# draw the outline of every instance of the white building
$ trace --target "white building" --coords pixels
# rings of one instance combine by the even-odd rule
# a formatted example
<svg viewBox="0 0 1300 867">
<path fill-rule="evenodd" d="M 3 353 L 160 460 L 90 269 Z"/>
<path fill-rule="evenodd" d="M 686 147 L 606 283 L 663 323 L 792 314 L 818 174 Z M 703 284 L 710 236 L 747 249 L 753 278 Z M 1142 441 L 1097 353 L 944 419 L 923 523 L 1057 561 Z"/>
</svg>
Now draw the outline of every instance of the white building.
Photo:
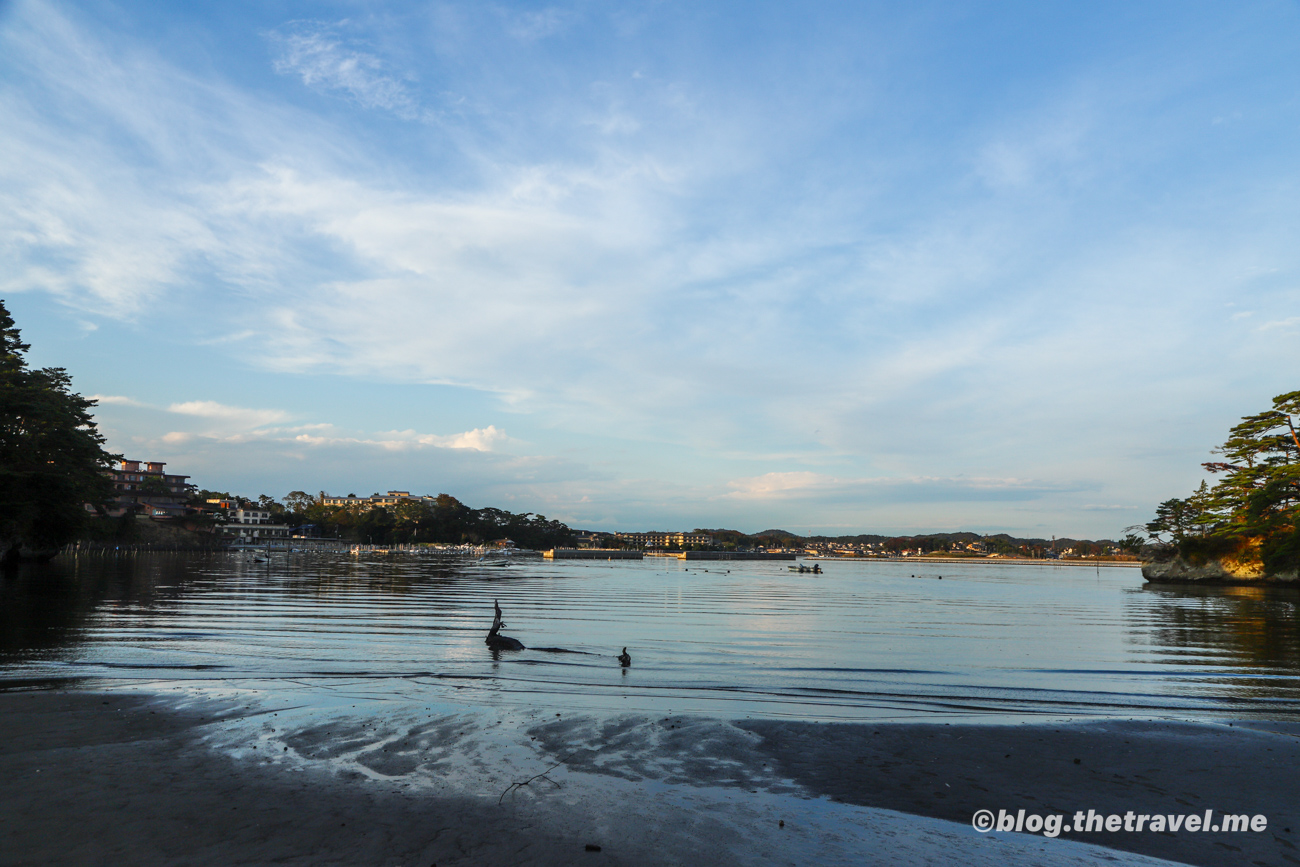
<svg viewBox="0 0 1300 867">
<path fill-rule="evenodd" d="M 219 527 L 224 535 L 236 537 L 238 541 L 245 544 L 269 541 L 288 538 L 292 530 L 286 525 L 273 523 L 271 511 L 258 509 L 231 509 L 227 515 L 227 523 Z"/>
</svg>

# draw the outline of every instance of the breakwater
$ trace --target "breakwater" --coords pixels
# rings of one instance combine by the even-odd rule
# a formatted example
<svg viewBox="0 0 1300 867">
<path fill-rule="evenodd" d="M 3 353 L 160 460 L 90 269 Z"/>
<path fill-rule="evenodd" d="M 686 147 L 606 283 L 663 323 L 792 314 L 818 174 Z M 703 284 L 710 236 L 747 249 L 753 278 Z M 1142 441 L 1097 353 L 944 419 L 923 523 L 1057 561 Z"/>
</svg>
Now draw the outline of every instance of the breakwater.
<svg viewBox="0 0 1300 867">
<path fill-rule="evenodd" d="M 794 553 L 740 552 L 714 551 L 686 551 L 677 555 L 678 559 L 691 561 L 700 560 L 722 560 L 731 561 L 742 560 L 765 561 L 794 561 L 798 555 Z"/>
<path fill-rule="evenodd" d="M 593 560 L 641 560 L 644 555 L 640 550 L 610 549 L 563 549 L 557 548 L 543 553 L 544 558 L 553 560 L 566 559 Z"/>
<path fill-rule="evenodd" d="M 763 561 L 794 561 L 798 555 L 790 553 L 706 551 L 667 552 L 652 551 L 648 555 L 654 557 L 669 557 L 687 561 L 708 560 L 715 561 L 720 560 L 733 561 L 740 560 Z M 615 549 L 555 549 L 544 553 L 545 559 L 620 560 L 640 560 L 648 554 L 639 550 Z"/>
</svg>

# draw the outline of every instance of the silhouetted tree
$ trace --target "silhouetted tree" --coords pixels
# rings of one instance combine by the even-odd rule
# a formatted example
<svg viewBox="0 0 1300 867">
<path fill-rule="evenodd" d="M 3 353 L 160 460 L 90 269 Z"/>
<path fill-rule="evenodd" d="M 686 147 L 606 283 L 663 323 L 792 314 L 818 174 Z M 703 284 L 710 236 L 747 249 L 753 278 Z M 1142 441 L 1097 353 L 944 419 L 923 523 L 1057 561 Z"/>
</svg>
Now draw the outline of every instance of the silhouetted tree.
<svg viewBox="0 0 1300 867">
<path fill-rule="evenodd" d="M 109 454 L 89 412 L 96 403 L 72 392 L 70 376 L 61 368 L 29 369 L 25 357 L 29 345 L 21 342 L 19 329 L 0 300 L 0 560 L 13 560 L 24 554 L 50 556 L 79 533 L 88 519 L 85 503 L 101 509 L 111 497 L 111 482 L 104 472 L 118 456 Z"/>
<path fill-rule="evenodd" d="M 1170 499 L 1158 506 L 1155 520 L 1145 525 L 1149 534 L 1160 541 L 1165 534 L 1184 554 L 1225 552 L 1257 545 L 1260 557 L 1267 571 L 1282 571 L 1300 566 L 1300 414 L 1300 390 L 1276 396 L 1270 410 L 1244 418 L 1230 430 L 1228 440 L 1214 451 L 1226 459 L 1204 463 L 1204 468 L 1222 478 L 1211 488 L 1204 484 L 1186 500 Z"/>
</svg>

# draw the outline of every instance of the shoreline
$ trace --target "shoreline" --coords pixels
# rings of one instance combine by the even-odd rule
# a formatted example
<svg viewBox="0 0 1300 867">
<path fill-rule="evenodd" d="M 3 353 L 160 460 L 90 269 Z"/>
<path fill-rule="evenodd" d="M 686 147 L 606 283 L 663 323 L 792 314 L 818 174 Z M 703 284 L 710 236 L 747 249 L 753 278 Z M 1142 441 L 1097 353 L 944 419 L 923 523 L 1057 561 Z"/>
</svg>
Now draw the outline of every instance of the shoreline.
<svg viewBox="0 0 1300 867">
<path fill-rule="evenodd" d="M 0 772 L 9 783 L 0 793 L 0 827 L 7 864 L 321 864 L 831 864 L 961 862 L 972 865 L 1159 863 L 1137 854 L 1209 866 L 1297 861 L 1295 829 L 1300 827 L 1290 768 L 1300 759 L 1300 725 L 1281 723 L 1223 725 L 1122 721 L 1009 725 L 835 723 L 638 716 L 600 717 L 543 712 L 512 719 L 489 709 L 364 707 L 353 716 L 283 703 L 272 708 L 108 692 L 0 692 Z M 1269 817 L 1268 832 L 1240 834 L 977 834 L 969 825 L 973 809 L 1018 810 L 1261 813 Z"/>
<path fill-rule="evenodd" d="M 1140 567 L 1144 564 L 1140 560 L 1126 561 L 1043 559 L 1024 558 L 952 557 L 885 557 L 881 556 L 869 557 L 837 557 L 808 555 L 805 559 L 828 560 L 850 562 L 894 562 L 964 564 L 969 563 L 988 565 L 1008 564 L 1013 565 L 1052 565 L 1075 566 L 1120 567 Z"/>
</svg>

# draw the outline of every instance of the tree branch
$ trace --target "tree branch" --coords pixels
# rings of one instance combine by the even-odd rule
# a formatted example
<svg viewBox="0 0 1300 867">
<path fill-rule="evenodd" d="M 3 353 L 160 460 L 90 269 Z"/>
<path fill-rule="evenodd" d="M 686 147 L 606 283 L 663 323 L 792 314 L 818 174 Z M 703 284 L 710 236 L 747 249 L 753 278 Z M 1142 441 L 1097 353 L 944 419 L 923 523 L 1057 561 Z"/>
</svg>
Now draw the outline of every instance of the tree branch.
<svg viewBox="0 0 1300 867">
<path fill-rule="evenodd" d="M 564 764 L 570 758 L 578 751 L 574 751 L 565 756 L 558 762 L 540 773 L 521 782 L 511 784 L 503 792 L 499 798 L 498 804 L 501 805 L 506 794 L 510 794 L 517 791 L 523 787 L 538 779 L 543 779 L 560 789 L 561 785 L 548 777 L 547 776 L 550 772 Z"/>
</svg>

